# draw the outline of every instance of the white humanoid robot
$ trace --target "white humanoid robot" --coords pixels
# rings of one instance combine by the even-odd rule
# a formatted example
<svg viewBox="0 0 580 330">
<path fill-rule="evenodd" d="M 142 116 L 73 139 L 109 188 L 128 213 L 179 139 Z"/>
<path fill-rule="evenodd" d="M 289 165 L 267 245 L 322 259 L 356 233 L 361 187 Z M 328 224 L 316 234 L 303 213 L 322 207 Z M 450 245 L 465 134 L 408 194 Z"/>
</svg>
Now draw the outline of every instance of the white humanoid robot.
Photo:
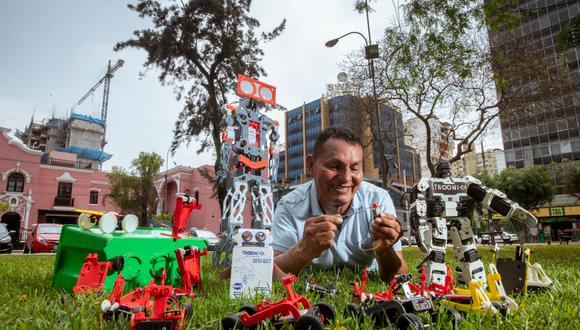
<svg viewBox="0 0 580 330">
<path fill-rule="evenodd" d="M 423 255 L 427 284 L 435 283 L 444 286 L 447 270 L 445 263 L 445 251 L 448 237 L 450 237 L 454 246 L 454 257 L 461 264 L 457 269 L 458 282 L 466 284 L 475 279 L 481 280 L 486 288 L 486 276 L 484 266 L 477 252 L 470 222 L 474 203 L 479 202 L 485 208 L 498 213 L 511 221 L 518 227 L 524 226 L 531 227 L 537 225 L 537 219 L 529 212 L 507 198 L 505 194 L 497 190 L 488 188 L 478 180 L 470 176 L 462 178 L 452 178 L 449 162 L 439 162 L 436 168 L 437 173 L 435 178 L 422 178 L 418 184 L 413 187 L 410 210 L 411 216 L 411 224 L 415 233 L 417 243 Z"/>
<path fill-rule="evenodd" d="M 278 165 L 278 158 L 277 143 L 279 136 L 277 132 L 278 122 L 260 113 L 259 109 L 267 104 L 275 106 L 275 87 L 263 83 L 242 75 L 238 75 L 237 93 L 240 97 L 238 108 L 228 104 L 224 109 L 226 126 L 222 135 L 221 164 L 216 180 L 223 181 L 227 180 L 229 189 L 223 204 L 220 241 L 213 255 L 212 262 L 215 266 L 226 267 L 231 264 L 231 254 L 234 242 L 232 237 L 237 229 L 243 227 L 243 213 L 246 203 L 246 193 L 250 192 L 253 215 L 252 228 L 271 230 L 273 213 L 273 203 L 271 187 L 271 180 L 276 180 Z"/>
</svg>

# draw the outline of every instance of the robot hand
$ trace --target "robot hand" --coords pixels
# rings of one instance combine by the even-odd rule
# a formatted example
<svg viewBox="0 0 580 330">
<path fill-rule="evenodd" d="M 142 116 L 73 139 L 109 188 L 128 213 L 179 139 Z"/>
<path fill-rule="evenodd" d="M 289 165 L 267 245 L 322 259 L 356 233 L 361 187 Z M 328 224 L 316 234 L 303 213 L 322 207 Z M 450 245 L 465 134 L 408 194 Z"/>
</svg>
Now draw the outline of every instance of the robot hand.
<svg viewBox="0 0 580 330">
<path fill-rule="evenodd" d="M 514 202 L 511 209 L 506 218 L 513 222 L 517 222 L 521 223 L 525 225 L 529 228 L 536 226 L 538 222 L 536 217 L 531 213 L 520 206 Z"/>
</svg>

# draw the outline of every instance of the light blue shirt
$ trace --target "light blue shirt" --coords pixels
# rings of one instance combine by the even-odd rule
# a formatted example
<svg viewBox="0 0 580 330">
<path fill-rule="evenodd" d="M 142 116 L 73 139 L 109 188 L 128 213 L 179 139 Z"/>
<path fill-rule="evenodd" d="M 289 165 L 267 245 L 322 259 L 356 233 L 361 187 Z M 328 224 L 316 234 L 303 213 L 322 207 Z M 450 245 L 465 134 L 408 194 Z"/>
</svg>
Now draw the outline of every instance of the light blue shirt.
<svg viewBox="0 0 580 330">
<path fill-rule="evenodd" d="M 395 207 L 388 192 L 370 183 L 363 181 L 355 195 L 349 209 L 345 214 L 345 218 L 340 230 L 336 233 L 333 246 L 322 253 L 320 257 L 313 259 L 311 263 L 317 268 L 328 268 L 334 266 L 369 266 L 373 262 L 372 268 L 376 267 L 375 255 L 372 246 L 372 240 L 370 230 L 370 226 L 373 220 L 372 209 L 373 203 L 378 203 L 381 212 L 396 215 Z M 275 251 L 286 252 L 302 238 L 306 219 L 311 217 L 318 216 L 323 214 L 318 202 L 316 188 L 313 180 L 299 186 L 280 200 L 276 208 L 273 221 L 273 247 Z M 399 240 L 393 247 L 395 251 L 401 251 L 401 244 Z"/>
</svg>

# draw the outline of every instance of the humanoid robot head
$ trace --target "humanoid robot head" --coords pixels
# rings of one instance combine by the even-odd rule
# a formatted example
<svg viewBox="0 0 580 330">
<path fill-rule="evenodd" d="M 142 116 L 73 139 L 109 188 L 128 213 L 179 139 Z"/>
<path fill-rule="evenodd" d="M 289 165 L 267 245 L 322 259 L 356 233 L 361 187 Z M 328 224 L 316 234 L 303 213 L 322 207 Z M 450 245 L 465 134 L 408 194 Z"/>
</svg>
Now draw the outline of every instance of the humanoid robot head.
<svg viewBox="0 0 580 330">
<path fill-rule="evenodd" d="M 451 167 L 449 161 L 445 160 L 442 160 L 437 163 L 435 167 L 436 171 L 436 177 L 439 178 L 446 178 L 451 176 Z"/>
</svg>

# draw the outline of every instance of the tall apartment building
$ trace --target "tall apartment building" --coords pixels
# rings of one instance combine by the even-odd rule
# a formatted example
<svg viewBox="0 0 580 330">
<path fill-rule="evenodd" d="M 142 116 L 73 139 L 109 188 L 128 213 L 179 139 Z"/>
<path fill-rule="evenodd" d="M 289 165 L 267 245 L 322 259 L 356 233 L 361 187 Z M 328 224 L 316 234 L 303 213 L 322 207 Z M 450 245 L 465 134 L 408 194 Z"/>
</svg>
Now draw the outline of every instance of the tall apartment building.
<svg viewBox="0 0 580 330">
<path fill-rule="evenodd" d="M 85 115 L 72 113 L 69 118 L 65 119 L 55 117 L 45 120 L 41 123 L 36 123 L 33 118 L 23 132 L 18 131 L 17 136 L 31 149 L 43 152 L 42 161 L 43 164 L 53 164 L 63 166 L 68 166 L 87 169 L 98 169 L 104 161 L 109 159 L 113 156 L 101 150 L 101 145 L 105 127 L 105 121 Z M 55 153 L 60 153 L 57 157 Z M 69 155 L 61 154 L 65 153 Z"/>
<path fill-rule="evenodd" d="M 491 175 L 494 176 L 502 172 L 506 167 L 504 151 L 500 149 L 489 149 L 484 152 L 483 157 L 481 152 L 477 153 L 474 151 L 464 154 L 460 160 L 452 164 L 452 172 L 454 177 L 461 177 L 467 175 L 473 175 L 477 173 L 486 172 Z"/>
<path fill-rule="evenodd" d="M 560 33 L 569 23 L 572 18 L 580 16 L 580 2 L 573 0 L 548 1 L 544 0 L 520 0 L 514 10 L 522 15 L 522 21 L 520 26 L 511 31 L 505 30 L 498 32 L 490 30 L 489 35 L 492 52 L 501 51 L 505 54 L 513 54 L 514 61 L 520 51 L 542 56 L 546 66 L 554 73 L 561 75 L 563 79 L 568 79 L 571 85 L 563 95 L 547 95 L 542 102 L 533 104 L 516 104 L 505 110 L 500 117 L 501 126 L 507 166 L 520 168 L 543 164 L 560 163 L 565 159 L 580 161 L 580 47 L 572 47 L 558 51 L 557 45 Z M 516 89 L 531 88 L 539 82 L 528 80 L 521 83 Z M 513 40 L 518 40 L 526 46 L 521 49 L 514 49 Z M 505 51 L 506 47 L 512 47 L 513 52 Z"/>
<path fill-rule="evenodd" d="M 556 77 L 552 81 L 567 81 L 568 85 L 546 94 L 539 102 L 512 104 L 504 108 L 500 117 L 506 164 L 518 168 L 523 168 L 541 164 L 561 163 L 565 160 L 580 161 L 580 46 L 580 2 L 576 0 L 520 0 L 510 10 L 521 15 L 521 24 L 513 30 L 489 31 L 489 37 L 492 54 L 501 53 L 507 61 L 507 66 L 514 66 L 524 55 L 532 55 L 541 60 L 542 67 L 546 68 Z M 536 211 L 541 223 L 540 228 L 552 228 L 543 234 L 549 234 L 556 240 L 562 230 L 580 227 L 580 201 L 572 195 L 558 194 L 549 205 Z M 520 77 L 518 83 L 508 91 L 504 91 L 508 96 L 515 91 L 529 95 L 544 82 L 537 73 Z M 563 185 L 555 176 L 558 192 L 562 192 Z M 567 40 L 567 44 L 560 41 Z"/>
<path fill-rule="evenodd" d="M 443 159 L 449 159 L 453 151 L 454 145 L 452 141 L 449 137 L 449 133 L 451 124 L 441 121 L 435 117 L 428 120 L 431 131 L 431 160 L 434 164 Z M 424 177 L 432 177 L 428 167 L 426 159 L 426 145 L 427 133 L 423 122 L 417 118 L 408 119 L 404 124 L 405 136 L 405 143 L 414 149 L 419 153 L 421 161 L 421 172 Z"/>
<path fill-rule="evenodd" d="M 306 166 L 306 155 L 312 153 L 317 135 L 327 127 L 336 126 L 349 128 L 360 135 L 364 144 L 368 145 L 363 162 L 365 179 L 373 181 L 380 181 L 379 171 L 380 165 L 380 149 L 378 143 L 371 142 L 371 125 L 377 125 L 371 121 L 369 113 L 361 109 L 366 106 L 363 100 L 357 97 L 349 95 L 342 95 L 327 99 L 323 97 L 286 112 L 285 116 L 286 128 L 285 154 L 281 159 L 278 175 L 279 181 L 294 184 L 304 182 L 308 179 L 308 172 Z M 402 132 L 402 116 L 399 112 L 383 104 L 381 104 L 381 112 L 382 130 L 392 137 L 383 141 L 389 165 L 388 177 L 398 183 L 403 184 L 403 176 L 406 175 L 407 184 L 412 185 L 420 178 L 419 161 L 418 155 L 410 148 L 405 148 Z M 393 130 L 395 126 L 400 128 L 401 132 L 397 138 Z M 397 158 L 397 143 L 399 149 Z"/>
</svg>

